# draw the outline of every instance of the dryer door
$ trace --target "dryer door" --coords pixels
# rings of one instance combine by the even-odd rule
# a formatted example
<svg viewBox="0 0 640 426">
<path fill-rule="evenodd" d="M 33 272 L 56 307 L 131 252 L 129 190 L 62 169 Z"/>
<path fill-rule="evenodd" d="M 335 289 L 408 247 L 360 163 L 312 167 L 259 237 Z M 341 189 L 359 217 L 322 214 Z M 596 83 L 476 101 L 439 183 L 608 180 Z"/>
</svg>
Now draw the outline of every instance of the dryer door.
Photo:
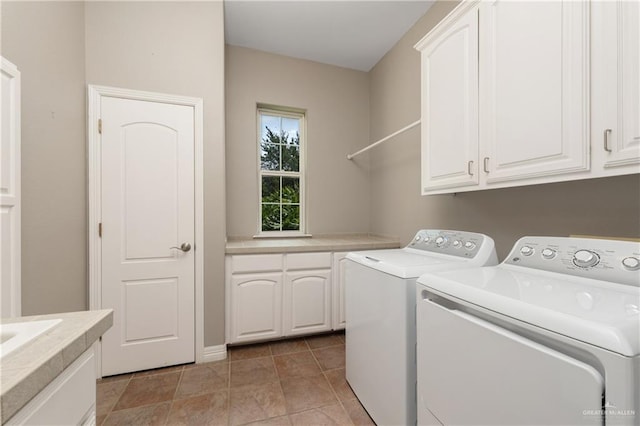
<svg viewBox="0 0 640 426">
<path fill-rule="evenodd" d="M 417 323 L 418 404 L 422 404 L 445 425 L 468 425 L 489 424 L 493 425 L 552 424 L 601 424 L 602 419 L 596 414 L 602 410 L 602 398 L 604 391 L 604 379 L 594 368 L 568 356 L 487 322 L 459 311 L 446 308 L 430 300 L 430 293 L 418 292 Z"/>
</svg>

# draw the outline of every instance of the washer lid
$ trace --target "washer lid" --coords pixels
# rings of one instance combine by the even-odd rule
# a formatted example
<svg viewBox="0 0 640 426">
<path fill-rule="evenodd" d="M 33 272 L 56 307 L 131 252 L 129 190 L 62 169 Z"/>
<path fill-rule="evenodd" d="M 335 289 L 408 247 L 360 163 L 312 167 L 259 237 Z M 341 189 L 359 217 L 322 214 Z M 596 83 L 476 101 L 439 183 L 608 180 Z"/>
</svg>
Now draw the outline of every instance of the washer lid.
<svg viewBox="0 0 640 426">
<path fill-rule="evenodd" d="M 347 258 L 355 262 L 392 275 L 405 279 L 412 278 L 416 278 L 428 271 L 437 271 L 453 267 L 458 267 L 462 264 L 469 262 L 466 259 L 429 252 L 420 251 L 409 248 L 403 248 L 401 249 L 376 250 L 348 253 Z"/>
<path fill-rule="evenodd" d="M 418 283 L 444 294 L 560 334 L 627 356 L 640 355 L 640 287 L 583 278 L 507 265 L 500 266 L 446 271 L 420 276 Z"/>
</svg>

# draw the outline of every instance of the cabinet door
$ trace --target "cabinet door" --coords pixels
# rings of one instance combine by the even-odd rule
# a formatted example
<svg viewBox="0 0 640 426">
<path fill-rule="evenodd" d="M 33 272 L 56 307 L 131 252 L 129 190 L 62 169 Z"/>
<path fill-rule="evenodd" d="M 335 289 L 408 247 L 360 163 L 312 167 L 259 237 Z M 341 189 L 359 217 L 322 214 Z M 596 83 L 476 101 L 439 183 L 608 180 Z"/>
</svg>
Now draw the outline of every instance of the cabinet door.
<svg viewBox="0 0 640 426">
<path fill-rule="evenodd" d="M 231 306 L 230 343 L 244 342 L 270 338 L 282 337 L 282 272 L 276 272 L 268 273 L 240 274 L 231 276 Z"/>
<path fill-rule="evenodd" d="M 593 99 L 592 97 L 594 166 L 604 168 L 604 174 L 619 174 L 621 166 L 632 166 L 627 168 L 631 173 L 640 171 L 637 166 L 640 162 L 640 4 L 636 1 L 615 1 L 611 2 L 592 2 L 593 34 L 599 35 L 593 38 L 592 63 Z"/>
<path fill-rule="evenodd" d="M 480 5 L 480 128 L 481 160 L 487 183 L 512 181 L 588 170 L 589 106 L 588 100 L 589 82 L 589 2 L 558 1 L 536 2 L 491 1 Z"/>
<path fill-rule="evenodd" d="M 286 336 L 331 330 L 331 277 L 331 270 L 323 270 L 288 272 L 285 276 L 284 321 L 284 333 Z"/>
<path fill-rule="evenodd" d="M 344 275 L 345 271 L 344 267 L 346 260 L 347 253 L 334 253 L 333 260 L 333 273 L 332 316 L 332 328 L 335 330 L 344 329 L 346 326 L 345 303 L 345 290 L 344 286 L 345 282 Z"/>
<path fill-rule="evenodd" d="M 96 378 L 94 345 L 81 355 L 67 367 L 13 416 L 5 424 L 9 426 L 19 425 L 23 426 L 96 424 Z"/>
<path fill-rule="evenodd" d="M 478 185 L 478 13 L 475 8 L 432 39 L 425 41 L 424 47 L 416 45 L 422 52 L 422 117 L 421 121 L 422 141 L 422 194 L 435 190 L 473 185 Z"/>
</svg>

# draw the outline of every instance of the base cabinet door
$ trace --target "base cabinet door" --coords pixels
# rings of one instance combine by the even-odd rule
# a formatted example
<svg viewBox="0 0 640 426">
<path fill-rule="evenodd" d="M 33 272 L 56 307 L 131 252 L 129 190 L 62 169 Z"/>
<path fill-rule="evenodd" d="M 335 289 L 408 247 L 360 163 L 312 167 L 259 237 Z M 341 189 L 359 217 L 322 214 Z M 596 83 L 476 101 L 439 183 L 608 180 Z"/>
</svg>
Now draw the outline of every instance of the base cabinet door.
<svg viewBox="0 0 640 426">
<path fill-rule="evenodd" d="M 304 271 L 287 272 L 285 275 L 284 320 L 284 336 L 290 336 L 331 330 L 331 269 L 324 270 Z"/>
<path fill-rule="evenodd" d="M 271 272 L 269 273 L 259 273 L 231 275 L 231 330 L 230 343 L 235 343 L 274 338 L 282 336 L 282 272 Z"/>
</svg>

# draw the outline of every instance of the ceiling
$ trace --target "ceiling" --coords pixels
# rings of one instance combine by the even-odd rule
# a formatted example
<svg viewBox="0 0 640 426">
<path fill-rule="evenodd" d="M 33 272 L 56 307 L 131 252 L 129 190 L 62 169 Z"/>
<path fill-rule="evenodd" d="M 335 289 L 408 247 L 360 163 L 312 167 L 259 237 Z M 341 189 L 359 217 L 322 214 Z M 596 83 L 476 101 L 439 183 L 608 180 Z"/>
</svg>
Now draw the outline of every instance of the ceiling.
<svg viewBox="0 0 640 426">
<path fill-rule="evenodd" d="M 284 1 L 262 0 L 225 0 L 225 39 L 227 44 L 251 48 L 264 51 L 368 72 L 396 43 L 427 10 L 433 2 L 425 0 L 402 1 L 386 0 L 290 0 Z"/>
</svg>

